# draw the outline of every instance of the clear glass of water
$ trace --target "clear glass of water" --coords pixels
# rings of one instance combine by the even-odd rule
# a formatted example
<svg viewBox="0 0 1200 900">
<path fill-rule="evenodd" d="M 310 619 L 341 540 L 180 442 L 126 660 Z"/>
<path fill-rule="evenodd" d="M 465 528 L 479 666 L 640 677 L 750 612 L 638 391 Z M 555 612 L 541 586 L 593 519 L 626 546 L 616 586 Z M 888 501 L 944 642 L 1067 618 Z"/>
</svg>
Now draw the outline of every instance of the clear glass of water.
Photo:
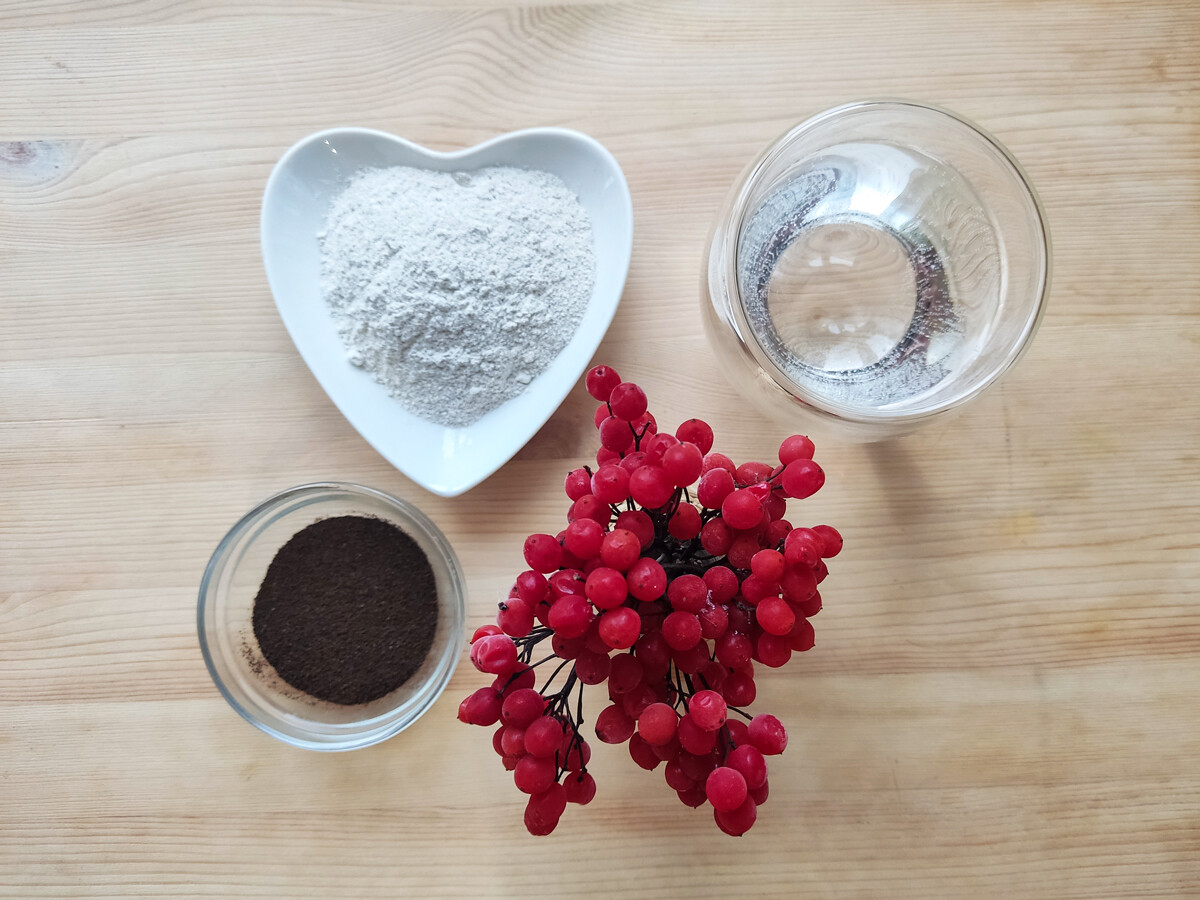
<svg viewBox="0 0 1200 900">
<path fill-rule="evenodd" d="M 863 440 L 878 440 L 902 434 L 958 408 L 992 385 L 1027 349 L 1042 315 L 1049 278 L 1049 240 L 1041 205 L 1016 161 L 996 140 L 953 113 L 907 102 L 862 102 L 831 109 L 793 128 L 764 151 L 734 186 L 710 238 L 705 277 L 705 326 L 726 376 L 758 407 L 788 425 Z"/>
</svg>

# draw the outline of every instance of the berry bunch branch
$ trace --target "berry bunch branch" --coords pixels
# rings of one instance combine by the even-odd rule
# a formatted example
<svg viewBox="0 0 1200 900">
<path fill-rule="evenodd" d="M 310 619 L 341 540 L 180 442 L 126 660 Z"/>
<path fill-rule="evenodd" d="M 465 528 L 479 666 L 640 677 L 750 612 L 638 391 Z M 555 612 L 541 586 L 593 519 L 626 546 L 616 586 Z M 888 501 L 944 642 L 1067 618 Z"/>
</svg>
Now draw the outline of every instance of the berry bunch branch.
<svg viewBox="0 0 1200 900">
<path fill-rule="evenodd" d="M 565 492 L 571 501 L 567 527 L 557 535 L 531 534 L 523 544 L 527 569 L 518 575 L 493 624 L 481 626 L 472 636 L 471 659 L 477 669 L 496 678 L 461 701 L 460 721 L 494 727 L 493 746 L 520 791 L 529 795 L 523 821 L 533 835 L 552 833 L 569 802 L 585 805 L 595 796 L 596 784 L 587 767 L 592 752 L 583 734 L 583 686 L 606 683 L 611 703 L 596 716 L 594 732 L 605 743 L 626 743 L 634 763 L 649 771 L 664 764 L 665 781 L 689 807 L 711 804 L 718 828 L 734 836 L 749 830 L 768 795 L 768 756 L 783 752 L 788 734 L 775 716 L 746 712 L 756 695 L 754 663 L 776 669 L 815 644 L 810 618 L 822 609 L 818 585 L 829 572 L 825 561 L 841 551 L 842 537 L 831 526 L 795 527 L 784 517 L 788 500 L 809 498 L 825 483 L 810 439 L 795 434 L 780 444 L 777 466 L 752 461 L 738 465 L 713 449 L 713 431 L 703 420 L 689 419 L 673 435 L 659 431 L 642 390 L 605 365 L 588 372 L 586 388 L 600 403 L 594 419 L 601 440 L 595 467 L 576 468 L 565 477 Z M 538 668 L 558 662 L 538 689 Z M 551 654 L 533 659 L 548 639 Z"/>
</svg>

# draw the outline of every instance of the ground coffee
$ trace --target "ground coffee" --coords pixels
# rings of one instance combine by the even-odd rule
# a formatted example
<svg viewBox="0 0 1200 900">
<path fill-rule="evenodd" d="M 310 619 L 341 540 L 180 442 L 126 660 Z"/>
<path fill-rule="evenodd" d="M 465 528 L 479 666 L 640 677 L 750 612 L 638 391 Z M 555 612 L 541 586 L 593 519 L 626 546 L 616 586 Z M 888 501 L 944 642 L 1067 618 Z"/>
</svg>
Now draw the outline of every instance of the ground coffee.
<svg viewBox="0 0 1200 900">
<path fill-rule="evenodd" d="M 287 684 L 318 699 L 344 705 L 367 703 L 388 694 L 409 679 L 423 663 L 433 641 L 438 619 L 436 583 L 428 558 L 414 540 L 391 523 L 375 518 L 345 516 L 320 520 L 297 533 L 275 555 L 256 596 L 253 612 L 253 630 L 263 655 Z"/>
</svg>

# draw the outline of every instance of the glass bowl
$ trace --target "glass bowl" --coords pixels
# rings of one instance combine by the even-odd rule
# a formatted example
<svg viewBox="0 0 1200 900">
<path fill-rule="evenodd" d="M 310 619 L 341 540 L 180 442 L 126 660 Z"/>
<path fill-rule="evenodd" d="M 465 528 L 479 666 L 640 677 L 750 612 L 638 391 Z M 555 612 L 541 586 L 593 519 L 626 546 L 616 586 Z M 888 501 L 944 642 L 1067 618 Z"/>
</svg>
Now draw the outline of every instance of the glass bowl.
<svg viewBox="0 0 1200 900">
<path fill-rule="evenodd" d="M 197 615 L 200 646 L 208 669 L 221 694 L 240 715 L 267 734 L 298 747 L 327 751 L 351 750 L 378 743 L 404 730 L 429 709 L 445 688 L 457 664 L 464 637 L 465 607 L 464 577 L 452 547 L 434 524 L 412 504 L 366 487 L 344 483 L 317 483 L 290 488 L 265 500 L 244 516 L 219 543 L 207 566 L 200 587 Z M 263 657 L 253 632 L 252 613 L 257 591 L 276 552 L 300 530 L 321 519 L 345 515 L 370 516 L 388 521 L 409 535 L 426 554 L 435 576 L 438 598 L 438 621 L 430 651 L 418 671 L 396 690 L 369 703 L 350 706 L 321 701 L 286 684 Z"/>
<path fill-rule="evenodd" d="M 877 440 L 907 432 L 969 402 L 1010 369 L 1028 347 L 1042 315 L 1049 277 L 1049 239 L 1040 202 L 1016 161 L 994 138 L 955 114 L 915 103 L 875 100 L 830 109 L 793 128 L 766 149 L 734 185 L 711 234 L 704 277 L 706 330 L 726 377 L 760 409 L 792 427 L 803 423 L 853 439 Z"/>
</svg>

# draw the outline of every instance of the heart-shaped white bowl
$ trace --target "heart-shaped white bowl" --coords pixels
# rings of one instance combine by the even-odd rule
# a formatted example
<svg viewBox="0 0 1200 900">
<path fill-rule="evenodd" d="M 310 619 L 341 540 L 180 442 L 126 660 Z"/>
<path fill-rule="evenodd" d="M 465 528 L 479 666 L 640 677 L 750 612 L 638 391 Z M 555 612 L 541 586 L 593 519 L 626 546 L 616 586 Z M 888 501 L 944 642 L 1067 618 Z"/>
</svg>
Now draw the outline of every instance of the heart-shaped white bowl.
<svg viewBox="0 0 1200 900">
<path fill-rule="evenodd" d="M 267 276 L 278 310 L 299 352 L 328 395 L 357 430 L 384 457 L 414 481 L 437 495 L 449 497 L 463 493 L 499 469 L 531 438 L 557 408 L 585 369 L 612 320 L 623 289 L 632 250 L 632 204 L 627 184 L 618 163 L 600 143 L 581 133 L 561 128 L 540 128 L 508 133 L 469 149 L 446 153 L 432 151 L 385 132 L 358 128 L 337 128 L 314 133 L 287 150 L 267 181 L 261 216 L 261 242 Z M 491 166 L 511 166 L 545 171 L 560 177 L 576 194 L 591 218 L 597 269 L 591 298 L 575 335 L 544 372 L 521 393 L 467 427 L 447 427 L 421 419 L 405 410 L 367 371 L 350 364 L 320 286 L 321 255 L 318 239 L 332 200 L 360 169 L 402 165 L 445 171 L 471 170 Z"/>
</svg>

